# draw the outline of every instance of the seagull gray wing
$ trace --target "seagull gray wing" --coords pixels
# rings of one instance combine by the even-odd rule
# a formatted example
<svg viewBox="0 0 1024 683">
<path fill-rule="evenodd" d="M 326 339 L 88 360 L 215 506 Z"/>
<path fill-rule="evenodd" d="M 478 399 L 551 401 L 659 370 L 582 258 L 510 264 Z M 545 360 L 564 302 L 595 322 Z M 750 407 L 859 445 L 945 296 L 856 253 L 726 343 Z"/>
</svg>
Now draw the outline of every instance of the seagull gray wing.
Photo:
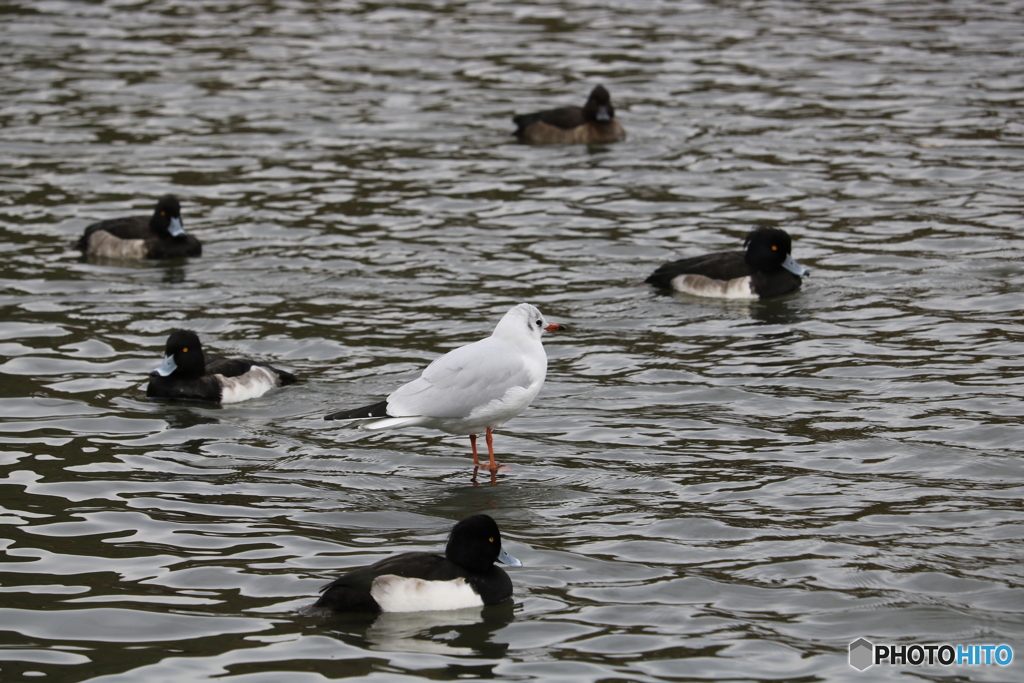
<svg viewBox="0 0 1024 683">
<path fill-rule="evenodd" d="M 504 397 L 510 389 L 530 387 L 539 380 L 543 380 L 546 369 L 546 358 L 542 350 L 538 358 L 523 356 L 522 351 L 494 337 L 490 337 L 450 351 L 432 362 L 417 379 L 399 388 L 388 397 L 388 413 L 395 416 L 420 415 L 438 418 L 462 418 L 468 416 L 475 408 Z"/>
</svg>

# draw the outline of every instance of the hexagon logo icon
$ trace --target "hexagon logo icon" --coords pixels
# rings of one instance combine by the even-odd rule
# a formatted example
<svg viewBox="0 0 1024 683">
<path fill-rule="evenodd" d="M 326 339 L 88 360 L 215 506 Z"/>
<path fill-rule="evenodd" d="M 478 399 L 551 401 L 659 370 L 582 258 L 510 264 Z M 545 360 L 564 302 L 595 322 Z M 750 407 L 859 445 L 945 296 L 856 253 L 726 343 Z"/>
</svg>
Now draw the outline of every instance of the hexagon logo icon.
<svg viewBox="0 0 1024 683">
<path fill-rule="evenodd" d="M 863 671 L 873 665 L 873 644 L 863 638 L 859 638 L 849 644 L 849 664 L 858 670 Z"/>
</svg>

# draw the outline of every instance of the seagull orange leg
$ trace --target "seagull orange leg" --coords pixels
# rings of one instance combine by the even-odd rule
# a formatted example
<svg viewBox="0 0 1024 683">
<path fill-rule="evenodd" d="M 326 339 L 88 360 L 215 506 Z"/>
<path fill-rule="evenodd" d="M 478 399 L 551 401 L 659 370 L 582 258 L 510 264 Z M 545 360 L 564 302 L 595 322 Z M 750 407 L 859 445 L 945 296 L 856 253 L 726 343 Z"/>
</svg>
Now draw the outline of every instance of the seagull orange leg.
<svg viewBox="0 0 1024 683">
<path fill-rule="evenodd" d="M 488 427 L 486 429 L 485 438 L 489 456 L 489 469 L 493 472 L 497 472 L 498 466 L 495 460 L 495 456 L 493 446 L 493 432 L 492 428 Z"/>
<path fill-rule="evenodd" d="M 479 462 L 478 457 L 476 444 L 477 434 L 470 434 L 469 436 L 471 444 L 474 464 L 477 468 L 481 466 Z M 493 454 L 492 459 L 493 461 Z M 488 432 L 489 435 L 489 429 Z"/>
</svg>

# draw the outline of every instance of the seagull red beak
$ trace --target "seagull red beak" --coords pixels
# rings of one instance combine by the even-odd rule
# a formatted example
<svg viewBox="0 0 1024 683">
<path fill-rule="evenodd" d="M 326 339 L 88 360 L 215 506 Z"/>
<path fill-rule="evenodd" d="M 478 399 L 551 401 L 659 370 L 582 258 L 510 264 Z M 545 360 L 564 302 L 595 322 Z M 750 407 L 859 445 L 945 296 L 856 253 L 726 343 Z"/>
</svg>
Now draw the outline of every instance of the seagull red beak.
<svg viewBox="0 0 1024 683">
<path fill-rule="evenodd" d="M 563 325 L 557 324 L 550 324 L 543 329 L 548 332 L 563 331 L 566 329 Z"/>
</svg>

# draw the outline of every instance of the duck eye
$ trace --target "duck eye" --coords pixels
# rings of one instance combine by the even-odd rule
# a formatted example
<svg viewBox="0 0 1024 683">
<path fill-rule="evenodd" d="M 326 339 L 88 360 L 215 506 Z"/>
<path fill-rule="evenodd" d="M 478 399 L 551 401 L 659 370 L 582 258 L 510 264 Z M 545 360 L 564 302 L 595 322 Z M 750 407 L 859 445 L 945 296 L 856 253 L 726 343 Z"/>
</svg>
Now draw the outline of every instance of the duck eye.
<svg viewBox="0 0 1024 683">
<path fill-rule="evenodd" d="M 489 543 L 493 543 L 494 542 L 494 538 L 493 537 L 489 537 L 488 540 Z"/>
<path fill-rule="evenodd" d="M 778 246 L 776 245 L 772 245 L 771 248 L 773 251 L 777 251 L 778 250 Z"/>
<path fill-rule="evenodd" d="M 182 353 L 187 353 L 189 351 L 188 347 L 184 347 L 183 349 L 182 347 Z"/>
</svg>

